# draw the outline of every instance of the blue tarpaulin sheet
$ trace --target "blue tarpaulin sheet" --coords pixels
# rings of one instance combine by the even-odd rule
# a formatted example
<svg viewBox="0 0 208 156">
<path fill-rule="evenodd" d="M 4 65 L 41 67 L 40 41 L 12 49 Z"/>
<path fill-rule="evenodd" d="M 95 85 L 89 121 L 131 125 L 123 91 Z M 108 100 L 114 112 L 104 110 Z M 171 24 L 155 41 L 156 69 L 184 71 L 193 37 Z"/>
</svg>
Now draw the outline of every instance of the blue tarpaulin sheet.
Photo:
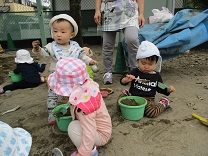
<svg viewBox="0 0 208 156">
<path fill-rule="evenodd" d="M 147 24 L 138 32 L 138 34 L 140 42 L 147 40 L 153 43 L 157 46 L 160 51 L 163 60 L 167 60 L 168 59 L 179 55 L 190 49 L 195 47 L 207 41 L 208 41 L 208 9 L 203 11 L 204 12 L 199 12 L 193 9 L 185 9 L 176 13 L 172 19 L 167 23 L 163 23 Z M 128 53 L 127 46 L 124 41 L 123 45 L 125 53 L 127 60 L 129 59 L 128 57 Z"/>
<path fill-rule="evenodd" d="M 172 19 L 167 23 L 163 23 L 147 24 L 139 31 L 139 36 L 140 42 L 147 40 L 153 43 L 159 48 L 161 55 L 164 61 L 165 60 L 171 58 L 183 53 L 188 50 L 207 41 L 208 41 L 208 9 L 202 12 L 197 12 L 196 10 L 190 9 L 185 9 L 176 13 Z"/>
</svg>

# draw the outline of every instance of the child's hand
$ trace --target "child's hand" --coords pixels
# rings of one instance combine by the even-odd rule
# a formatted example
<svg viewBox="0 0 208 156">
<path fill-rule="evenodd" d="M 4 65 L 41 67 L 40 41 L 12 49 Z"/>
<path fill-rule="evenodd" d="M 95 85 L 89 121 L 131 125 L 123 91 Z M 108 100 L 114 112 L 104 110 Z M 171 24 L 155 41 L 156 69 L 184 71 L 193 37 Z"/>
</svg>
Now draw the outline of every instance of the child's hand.
<svg viewBox="0 0 208 156">
<path fill-rule="evenodd" d="M 98 65 L 97 61 L 93 60 L 92 59 L 89 63 L 89 65 Z"/>
<path fill-rule="evenodd" d="M 76 156 L 83 156 L 79 153 L 77 153 Z"/>
<path fill-rule="evenodd" d="M 90 48 L 86 47 L 83 47 L 83 49 L 88 57 L 92 57 L 93 55 L 93 53 Z"/>
<path fill-rule="evenodd" d="M 40 45 L 39 47 L 40 43 L 40 42 L 41 41 L 37 40 L 32 42 L 32 46 L 34 50 L 34 52 L 39 52 L 40 50 Z"/>
<path fill-rule="evenodd" d="M 174 88 L 176 87 L 170 86 L 169 85 L 168 92 L 169 93 L 175 92 L 176 89 Z"/>
<path fill-rule="evenodd" d="M 131 75 L 125 75 L 127 76 L 123 78 L 122 81 L 122 82 L 127 83 L 128 83 L 135 79 L 135 76 Z"/>
</svg>

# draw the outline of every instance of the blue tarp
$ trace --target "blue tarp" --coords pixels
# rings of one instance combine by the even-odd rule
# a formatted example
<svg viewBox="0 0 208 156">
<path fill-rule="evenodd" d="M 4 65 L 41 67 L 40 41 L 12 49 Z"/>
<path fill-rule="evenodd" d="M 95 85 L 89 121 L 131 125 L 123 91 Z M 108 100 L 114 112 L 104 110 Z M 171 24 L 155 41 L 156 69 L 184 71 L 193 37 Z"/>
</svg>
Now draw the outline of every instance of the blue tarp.
<svg viewBox="0 0 208 156">
<path fill-rule="evenodd" d="M 167 23 L 163 23 L 147 24 L 139 31 L 139 36 L 140 42 L 147 40 L 154 43 L 159 49 L 162 56 L 164 61 L 165 60 L 174 57 L 185 52 L 185 51 L 197 46 L 207 41 L 208 41 L 208 9 L 202 12 L 197 12 L 196 10 L 190 9 L 185 9 L 176 13 L 172 19 Z"/>
</svg>

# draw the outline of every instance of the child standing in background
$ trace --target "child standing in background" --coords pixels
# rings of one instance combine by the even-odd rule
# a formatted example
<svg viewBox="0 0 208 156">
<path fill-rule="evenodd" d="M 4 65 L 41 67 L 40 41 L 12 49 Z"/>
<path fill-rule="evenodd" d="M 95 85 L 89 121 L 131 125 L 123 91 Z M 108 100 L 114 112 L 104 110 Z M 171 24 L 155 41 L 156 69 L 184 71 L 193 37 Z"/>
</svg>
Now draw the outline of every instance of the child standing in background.
<svg viewBox="0 0 208 156">
<path fill-rule="evenodd" d="M 97 62 L 91 58 L 86 55 L 85 51 L 81 48 L 77 42 L 71 40 L 72 38 L 76 36 L 78 32 L 78 28 L 77 24 L 72 17 L 66 14 L 59 14 L 61 15 L 54 16 L 50 21 L 49 25 L 51 29 L 51 33 L 52 37 L 54 40 L 52 43 L 48 43 L 47 45 L 42 48 L 40 47 L 38 42 L 36 41 L 32 41 L 33 50 L 32 50 L 38 57 L 42 58 L 47 56 L 51 56 L 50 63 L 50 67 L 49 69 L 52 74 L 55 70 L 55 67 L 58 60 L 68 57 L 78 58 L 79 59 L 83 60 L 86 64 L 87 65 L 97 65 Z M 52 111 L 55 107 L 57 105 L 58 95 L 57 96 L 49 86 L 48 93 L 47 105 L 48 107 L 48 123 L 50 124 L 54 124 L 56 123 L 55 118 L 52 113 Z"/>
<path fill-rule="evenodd" d="M 170 107 L 170 105 L 168 99 L 164 97 L 160 99 L 161 100 L 157 103 L 154 102 L 155 97 L 156 93 L 157 92 L 168 96 L 171 93 L 175 91 L 175 89 L 173 86 L 169 86 L 169 87 L 163 84 L 162 78 L 159 73 L 161 69 L 162 58 L 161 57 L 158 48 L 152 43 L 147 41 L 143 41 L 139 47 L 136 57 L 138 64 L 138 68 L 136 68 L 132 70 L 121 78 L 119 82 L 123 85 L 127 85 L 128 83 L 132 83 L 131 84 L 130 88 L 127 94 L 134 96 L 138 96 L 143 97 L 148 101 L 147 105 L 145 109 L 145 116 L 148 117 L 152 118 L 157 116 L 165 110 Z M 120 96 L 120 97 L 125 96 L 125 94 L 121 95 Z"/>
<path fill-rule="evenodd" d="M 138 34 L 140 29 L 144 26 L 145 22 L 144 13 L 144 0 L 95 0 L 95 13 L 94 18 L 96 25 L 102 26 L 103 36 L 102 34 L 103 41 L 103 45 L 102 49 L 103 53 L 103 64 L 107 72 L 103 76 L 103 80 L 104 84 L 113 84 L 113 65 L 112 67 L 113 59 L 113 55 L 115 43 L 116 34 L 119 30 L 123 32 L 129 58 L 128 63 L 130 69 L 136 68 L 137 66 L 136 56 L 139 44 L 139 39 Z"/>
<path fill-rule="evenodd" d="M 99 90 L 99 85 L 91 79 L 90 79 L 84 62 L 78 59 L 68 57 L 60 60 L 57 63 L 55 72 L 49 75 L 48 82 L 51 88 L 55 93 L 60 95 L 69 97 L 70 110 L 73 120 L 68 127 L 68 134 L 70 138 L 77 148 L 77 151 L 71 154 L 71 156 L 98 156 L 97 146 L 102 146 L 106 144 L 109 140 L 111 136 L 112 130 L 112 126 L 111 119 L 105 104 L 104 100 L 103 100 Z"/>
<path fill-rule="evenodd" d="M 4 86 L 0 86 L 0 94 L 2 94 L 6 92 L 7 91 L 12 91 L 17 89 L 21 89 L 37 87 L 40 83 L 44 82 L 44 77 L 41 77 L 39 73 L 39 72 L 43 72 L 45 69 L 46 65 L 45 63 L 41 64 L 37 64 L 39 63 L 33 61 L 33 59 L 30 55 L 29 51 L 27 50 L 21 49 L 16 52 L 15 64 L 16 63 L 17 63 L 16 68 L 13 70 L 14 74 L 18 74 L 21 73 L 23 79 L 22 80 L 18 82 L 14 82 L 11 84 Z"/>
</svg>

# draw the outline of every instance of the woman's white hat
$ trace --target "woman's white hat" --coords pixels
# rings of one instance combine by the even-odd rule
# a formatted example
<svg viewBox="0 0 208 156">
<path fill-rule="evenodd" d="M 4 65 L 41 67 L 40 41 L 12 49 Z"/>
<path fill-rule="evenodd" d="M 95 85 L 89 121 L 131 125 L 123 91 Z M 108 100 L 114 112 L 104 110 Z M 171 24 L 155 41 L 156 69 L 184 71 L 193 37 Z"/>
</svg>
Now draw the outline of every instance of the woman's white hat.
<svg viewBox="0 0 208 156">
<path fill-rule="evenodd" d="M 59 19 L 64 19 L 70 22 L 74 28 L 74 33 L 75 33 L 74 37 L 77 35 L 78 31 L 78 26 L 74 19 L 70 16 L 66 14 L 60 14 L 55 16 L 50 20 L 49 25 L 52 30 L 52 26 L 53 22 L 54 22 Z M 52 37 L 53 39 L 53 36 Z"/>
<path fill-rule="evenodd" d="M 15 62 L 18 63 L 33 63 L 33 59 L 30 55 L 30 52 L 29 51 L 24 49 L 21 49 L 17 51 L 16 54 Z"/>
<path fill-rule="evenodd" d="M 5 155 L 14 156 L 28 156 L 31 148 L 32 143 L 32 139 L 31 135 L 27 131 L 22 128 L 13 128 L 11 127 L 7 124 L 1 121 L 0 122 L 0 155 L 2 155 L 7 156 Z"/>
<path fill-rule="evenodd" d="M 159 49 L 152 43 L 148 41 L 145 41 L 141 42 L 141 43 L 138 49 L 136 57 L 137 61 L 139 59 L 147 58 L 154 55 L 158 56 L 158 60 L 155 68 L 155 71 L 160 72 L 161 70 L 162 58 L 160 54 Z"/>
</svg>

